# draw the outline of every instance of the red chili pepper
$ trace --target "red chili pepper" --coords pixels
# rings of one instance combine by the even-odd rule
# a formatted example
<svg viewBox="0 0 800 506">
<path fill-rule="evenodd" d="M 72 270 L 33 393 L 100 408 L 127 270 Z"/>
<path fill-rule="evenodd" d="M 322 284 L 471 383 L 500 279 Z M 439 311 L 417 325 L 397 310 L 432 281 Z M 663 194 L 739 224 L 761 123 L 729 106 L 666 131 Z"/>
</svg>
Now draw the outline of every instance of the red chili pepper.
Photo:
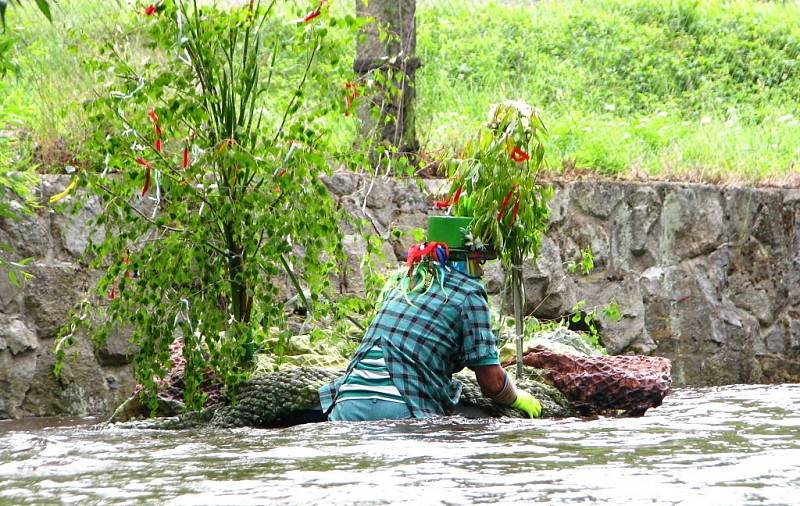
<svg viewBox="0 0 800 506">
<path fill-rule="evenodd" d="M 151 179 L 151 173 L 152 165 L 148 162 L 142 158 L 137 158 L 136 163 L 145 167 L 146 169 L 145 179 L 145 183 L 140 196 L 144 197 L 150 189 Z"/>
<path fill-rule="evenodd" d="M 109 300 L 112 300 L 116 298 L 116 290 L 115 286 L 111 286 L 113 287 L 109 290 L 108 295 Z"/>
<path fill-rule="evenodd" d="M 162 151 L 163 145 L 162 146 L 162 141 L 160 138 L 156 140 L 155 145 L 155 150 L 159 153 L 163 152 Z"/>
<path fill-rule="evenodd" d="M 350 115 L 350 110 L 352 103 L 353 100 L 351 96 L 347 95 L 345 97 L 345 108 L 344 115 L 347 117 L 351 116 Z"/>
<path fill-rule="evenodd" d="M 144 11 L 145 15 L 150 16 L 154 15 L 157 11 L 157 9 L 155 5 L 151 4 L 146 7 Z"/>
<path fill-rule="evenodd" d="M 505 214 L 505 210 L 509 203 L 511 198 L 513 195 L 518 185 L 516 183 L 509 192 L 505 196 L 501 203 L 497 217 L 497 221 L 501 221 Z"/>
<path fill-rule="evenodd" d="M 141 197 L 145 197 L 148 192 L 150 188 L 151 182 L 151 167 L 148 166 L 146 170 L 145 178 L 145 182 L 141 192 Z"/>
<path fill-rule="evenodd" d="M 511 159 L 516 162 L 523 162 L 529 159 L 529 155 L 519 147 L 515 147 L 510 154 Z"/>
<path fill-rule="evenodd" d="M 151 164 L 144 159 L 140 157 L 141 158 L 136 158 L 136 163 L 147 168 L 151 168 L 152 167 Z"/>
<path fill-rule="evenodd" d="M 436 201 L 434 203 L 435 207 L 439 209 L 445 209 L 449 207 L 450 207 L 450 201 L 451 200 L 447 199 L 446 200 Z"/>
<path fill-rule="evenodd" d="M 351 107 L 355 100 L 359 95 L 355 83 L 350 82 L 346 82 L 345 85 L 346 92 L 345 99 L 345 110 L 344 115 L 349 117 Z"/>
<path fill-rule="evenodd" d="M 126 255 L 122 257 L 121 262 L 124 265 L 130 265 L 131 261 L 129 256 Z M 129 270 L 125 270 L 125 277 L 129 278 L 133 278 L 133 272 Z"/>
<path fill-rule="evenodd" d="M 510 227 L 514 224 L 517 218 L 519 213 L 519 209 L 520 201 L 521 200 L 517 199 L 513 208 L 512 214 L 512 218 L 511 222 L 508 227 Z"/>
<path fill-rule="evenodd" d="M 317 9 L 311 12 L 303 18 L 303 23 L 307 23 L 320 16 L 321 12 L 319 8 L 317 8 Z"/>
<path fill-rule="evenodd" d="M 351 95 L 346 95 L 345 98 L 345 108 L 344 115 L 346 116 L 350 116 L 350 111 L 353 101 L 354 97 L 350 96 Z"/>
<path fill-rule="evenodd" d="M 162 134 L 162 131 L 160 126 L 159 119 L 157 115 L 154 110 L 151 110 L 147 113 L 150 118 L 154 126 L 155 133 L 157 138 L 161 138 Z"/>
<path fill-rule="evenodd" d="M 188 146 L 183 148 L 182 159 L 182 167 L 185 171 L 189 166 L 190 162 L 189 150 Z"/>
<path fill-rule="evenodd" d="M 456 191 L 453 198 L 453 205 L 456 205 L 458 202 L 462 192 L 463 188 L 463 186 L 459 186 L 459 187 Z"/>
</svg>

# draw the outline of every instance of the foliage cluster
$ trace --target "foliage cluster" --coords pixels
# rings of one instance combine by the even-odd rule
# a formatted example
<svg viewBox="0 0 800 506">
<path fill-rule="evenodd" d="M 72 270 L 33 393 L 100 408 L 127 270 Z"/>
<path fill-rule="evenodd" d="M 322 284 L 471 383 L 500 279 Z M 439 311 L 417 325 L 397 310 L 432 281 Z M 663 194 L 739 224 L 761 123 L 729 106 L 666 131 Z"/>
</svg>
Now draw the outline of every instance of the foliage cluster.
<svg viewBox="0 0 800 506">
<path fill-rule="evenodd" d="M 36 180 L 36 176 L 29 166 L 17 171 L 15 156 L 16 146 L 2 128 L 9 123 L 10 115 L 0 107 L 0 219 L 16 220 L 23 214 L 29 214 L 37 205 L 31 194 L 31 188 Z M 6 13 L 9 0 L 0 0 L 0 99 L 4 96 L 6 90 L 3 79 L 16 68 L 9 56 L 14 46 L 15 38 L 6 29 Z M 20 280 L 29 276 L 23 267 L 32 259 L 28 258 L 15 261 L 4 256 L 6 245 L 0 242 L 0 270 L 5 271 L 10 282 L 19 287 Z M 48 0 L 36 0 L 37 7 L 48 20 L 52 20 Z M 16 4 L 21 5 L 21 0 L 17 0 Z"/>
<path fill-rule="evenodd" d="M 102 91 L 86 105 L 92 128 L 87 155 L 94 155 L 73 180 L 89 194 L 102 196 L 104 211 L 97 221 L 106 230 L 103 240 L 89 247 L 93 267 L 107 269 L 97 286 L 97 297 L 108 302 L 101 319 L 92 318 L 90 304 L 83 305 L 58 345 L 60 355 L 80 324 L 93 324 L 92 337 L 101 342 L 115 327 L 131 325 L 133 342 L 140 348 L 134 362 L 137 378 L 151 394 L 169 366 L 169 347 L 177 335 L 184 337 L 186 406 L 197 408 L 204 400 L 197 387 L 210 371 L 230 386 L 241 382 L 273 328 L 281 326 L 285 314 L 275 277 L 289 273 L 299 291 L 310 290 L 309 304 L 316 305 L 329 286 L 329 277 L 342 253 L 338 240 L 337 211 L 320 177 L 329 171 L 330 135 L 320 117 L 343 113 L 342 90 L 331 77 L 347 78 L 349 62 L 341 59 L 337 46 L 325 44 L 329 27 L 340 23 L 355 31 L 357 21 L 324 15 L 294 21 L 276 13 L 274 1 L 223 10 L 178 0 L 165 1 L 126 38 L 115 37 L 89 65 Z M 149 50 L 151 57 L 140 61 L 125 50 L 134 39 Z"/>
<path fill-rule="evenodd" d="M 53 23 L 47 23 L 31 1 L 11 10 L 8 33 L 14 41 L 5 62 L 19 70 L 7 79 L 0 96 L 0 110 L 5 110 L 26 141 L 19 147 L 31 154 L 40 171 L 62 173 L 65 164 L 76 165 L 84 162 L 82 154 L 92 147 L 87 126 L 91 124 L 83 105 L 85 101 L 94 99 L 98 84 L 92 63 L 109 41 L 114 41 L 124 57 L 132 63 L 142 64 L 155 58 L 151 43 L 141 31 L 141 21 L 148 18 L 143 12 L 145 6 L 134 2 L 109 3 L 105 0 L 72 0 L 53 4 Z M 324 87 L 316 86 L 305 91 L 307 100 L 326 101 L 335 111 L 324 115 L 321 110 L 318 120 L 333 137 L 330 149 L 341 153 L 350 150 L 357 130 L 355 116 L 342 114 L 346 104 L 345 78 L 339 70 L 351 63 L 355 53 L 351 25 L 356 22 L 350 10 L 343 8 L 347 2 L 329 2 L 327 12 L 343 22 L 324 26 L 325 39 L 330 57 L 316 61 L 320 72 L 329 71 L 331 78 Z M 319 3 L 310 1 L 288 2 L 281 0 L 274 7 L 275 13 L 288 20 L 301 19 Z M 276 83 L 295 75 L 302 70 L 297 62 L 288 59 L 274 61 Z M 271 100 L 283 106 L 291 99 L 292 90 L 285 87 L 274 86 L 270 94 Z M 348 160 L 353 168 L 360 162 L 351 155 Z M 1 122 L 0 128 L 6 128 L 9 123 Z M 218 2 L 224 9 L 227 2 Z"/>
<path fill-rule="evenodd" d="M 466 144 L 460 156 L 450 163 L 452 182 L 448 197 L 455 207 L 455 213 L 474 217 L 469 227 L 474 249 L 487 247 L 497 252 L 505 266 L 510 270 L 513 265 L 520 265 L 525 257 L 538 254 L 541 239 L 548 222 L 548 202 L 552 194 L 552 188 L 537 181 L 537 177 L 544 164 L 546 130 L 538 113 L 528 104 L 521 102 L 504 102 L 491 107 L 488 120 Z M 463 193 L 464 199 L 458 202 Z"/>
</svg>

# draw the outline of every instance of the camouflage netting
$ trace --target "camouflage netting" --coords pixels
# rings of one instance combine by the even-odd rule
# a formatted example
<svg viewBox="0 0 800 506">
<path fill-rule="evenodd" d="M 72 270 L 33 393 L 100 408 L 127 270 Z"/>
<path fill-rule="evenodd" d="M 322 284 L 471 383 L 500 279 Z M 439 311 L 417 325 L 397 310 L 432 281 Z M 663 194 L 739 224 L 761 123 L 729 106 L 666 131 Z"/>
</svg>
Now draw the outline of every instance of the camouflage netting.
<svg viewBox="0 0 800 506">
<path fill-rule="evenodd" d="M 523 379 L 515 379 L 516 386 L 530 393 L 542 403 L 542 418 L 560 418 L 572 416 L 575 414 L 570 407 L 567 399 L 558 389 L 544 382 L 540 375 L 536 371 L 526 370 Z M 467 414 L 473 413 L 479 415 L 497 417 L 528 418 L 525 414 L 513 408 L 500 406 L 483 396 L 473 374 L 470 372 L 457 374 L 456 377 L 463 385 L 460 407 L 475 408 L 481 411 L 466 410 Z M 507 371 L 513 378 L 515 373 L 510 367 Z"/>
<path fill-rule="evenodd" d="M 543 417 L 560 417 L 601 414 L 641 416 L 646 409 L 660 405 L 670 386 L 669 361 L 661 358 L 598 355 L 573 332 L 560 328 L 527 342 L 529 351 L 524 357 L 525 377 L 516 380 L 517 386 L 529 392 L 541 401 Z M 317 390 L 323 385 L 343 375 L 343 368 L 297 366 L 303 362 L 289 358 L 287 367 L 277 371 L 257 370 L 256 375 L 237 389 L 234 404 L 222 402 L 198 412 L 147 420 L 129 421 L 116 426 L 149 429 L 181 429 L 209 425 L 213 427 L 279 427 L 323 420 Z M 472 372 L 466 370 L 454 376 L 464 385 L 458 412 L 466 416 L 525 418 L 524 414 L 514 409 L 495 405 L 483 396 Z M 111 421 L 125 421 L 136 417 L 139 406 L 135 397 L 117 410 Z M 174 414 L 177 399 L 164 397 L 160 400 L 169 410 L 163 414 Z M 297 356 L 310 354 L 304 347 L 297 351 Z"/>
</svg>

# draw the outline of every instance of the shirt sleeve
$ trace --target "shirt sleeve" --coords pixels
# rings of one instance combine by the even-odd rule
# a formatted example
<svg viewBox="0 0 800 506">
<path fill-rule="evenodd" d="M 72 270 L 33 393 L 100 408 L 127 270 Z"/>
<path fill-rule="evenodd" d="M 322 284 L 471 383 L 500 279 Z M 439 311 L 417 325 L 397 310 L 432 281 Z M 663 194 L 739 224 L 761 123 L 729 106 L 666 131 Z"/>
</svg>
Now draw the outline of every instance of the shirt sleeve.
<svg viewBox="0 0 800 506">
<path fill-rule="evenodd" d="M 497 340 L 491 329 L 489 308 L 486 294 L 484 290 L 470 292 L 465 298 L 464 303 L 461 309 L 463 342 L 461 359 L 462 363 L 469 367 L 499 364 Z"/>
</svg>

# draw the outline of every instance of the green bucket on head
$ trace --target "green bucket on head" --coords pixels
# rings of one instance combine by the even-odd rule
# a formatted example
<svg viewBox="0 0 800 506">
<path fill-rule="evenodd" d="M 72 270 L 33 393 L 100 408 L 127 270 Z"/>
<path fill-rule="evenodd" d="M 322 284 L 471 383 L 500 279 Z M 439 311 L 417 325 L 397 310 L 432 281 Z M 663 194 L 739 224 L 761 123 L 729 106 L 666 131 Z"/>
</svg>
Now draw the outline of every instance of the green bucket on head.
<svg viewBox="0 0 800 506">
<path fill-rule="evenodd" d="M 466 250 L 465 244 L 466 234 L 468 233 L 472 217 L 444 216 L 430 216 L 427 223 L 428 227 L 428 241 L 439 242 L 445 243 L 451 250 Z"/>
</svg>

